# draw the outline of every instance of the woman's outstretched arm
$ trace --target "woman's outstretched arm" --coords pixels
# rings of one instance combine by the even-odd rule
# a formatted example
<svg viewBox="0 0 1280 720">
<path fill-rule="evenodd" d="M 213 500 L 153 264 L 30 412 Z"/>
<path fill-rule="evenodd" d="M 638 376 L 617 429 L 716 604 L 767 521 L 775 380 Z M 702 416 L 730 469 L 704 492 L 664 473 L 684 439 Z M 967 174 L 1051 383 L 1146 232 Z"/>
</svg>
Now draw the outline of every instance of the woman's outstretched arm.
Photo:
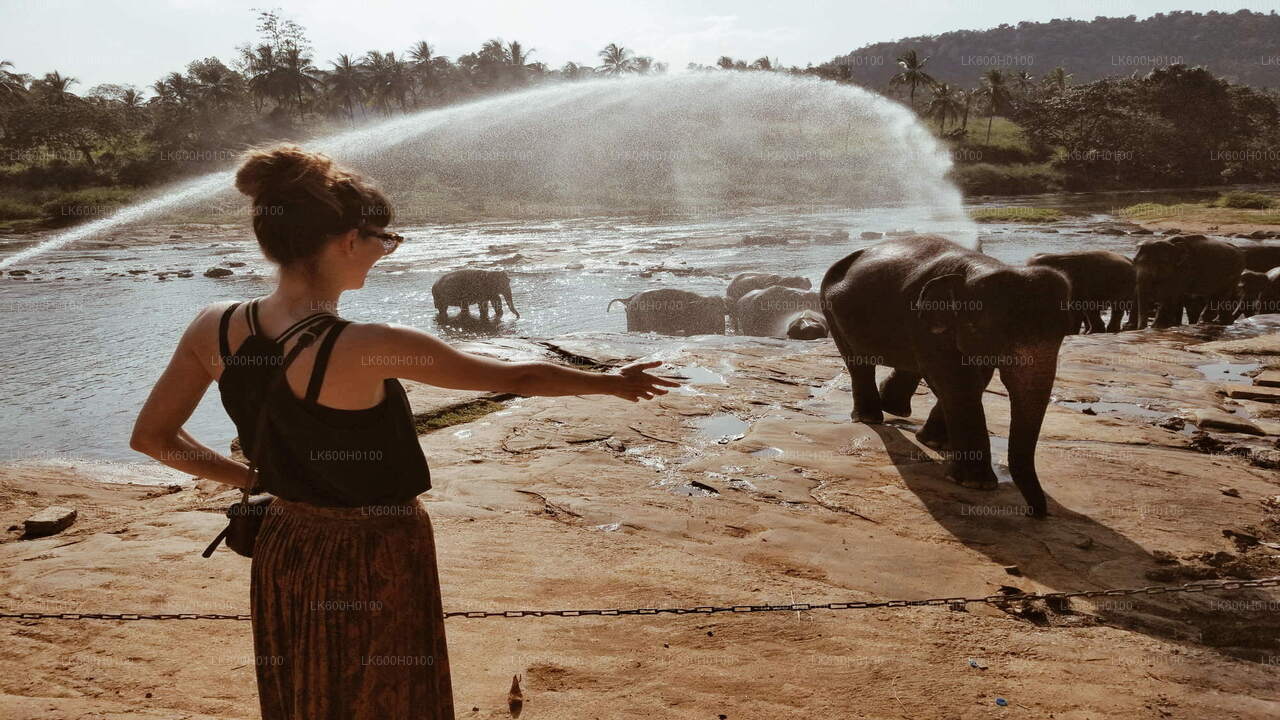
<svg viewBox="0 0 1280 720">
<path fill-rule="evenodd" d="M 251 479 L 248 466 L 223 455 L 196 440 L 182 429 L 212 381 L 206 358 L 202 358 L 196 349 L 196 338 L 209 331 L 206 326 L 211 320 L 216 326 L 217 314 L 212 306 L 202 311 L 186 330 L 167 366 L 142 408 L 133 428 L 130 447 L 178 470 L 236 487 L 248 487 Z"/>
<path fill-rule="evenodd" d="M 549 362 L 510 362 L 488 358 L 458 350 L 432 335 L 410 327 L 388 324 L 365 324 L 360 326 L 363 364 L 382 373 L 386 377 L 404 378 L 444 388 L 504 392 L 525 396 L 556 396 L 602 394 L 616 396 L 633 402 L 666 394 L 666 387 L 677 387 L 681 384 L 645 372 L 660 365 L 657 361 L 630 364 L 614 374 L 584 371 Z"/>
</svg>

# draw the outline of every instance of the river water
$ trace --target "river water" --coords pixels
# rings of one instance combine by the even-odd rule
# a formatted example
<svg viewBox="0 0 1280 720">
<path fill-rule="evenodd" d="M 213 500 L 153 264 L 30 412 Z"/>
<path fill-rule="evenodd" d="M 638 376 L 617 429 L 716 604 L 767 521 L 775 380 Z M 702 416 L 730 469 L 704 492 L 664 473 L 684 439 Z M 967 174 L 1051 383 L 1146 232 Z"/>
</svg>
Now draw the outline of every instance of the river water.
<svg viewBox="0 0 1280 720">
<path fill-rule="evenodd" d="M 394 322 L 414 326 L 455 341 L 476 342 L 499 336 L 550 338 L 585 331 L 625 331 L 625 316 L 618 307 L 606 314 L 608 300 L 651 288 L 667 286 L 720 295 L 734 273 L 764 271 L 808 276 L 816 287 L 827 267 L 848 253 L 877 241 L 859 237 L 863 231 L 937 231 L 963 240 L 976 229 L 941 225 L 917 211 L 892 208 L 852 211 L 846 209 L 770 208 L 721 216 L 671 217 L 603 217 L 539 222 L 432 225 L 396 228 L 410 239 L 395 253 L 374 266 L 363 289 L 345 294 L 341 314 L 350 320 Z M 148 229 L 152 237 L 140 243 L 125 232 L 52 251 L 20 265 L 32 275 L 0 278 L 0 345 L 6 353 L 0 391 L 6 409 L 0 421 L 0 452 L 6 460 L 33 457 L 121 460 L 141 458 L 128 448 L 128 433 L 145 396 L 168 360 L 181 333 L 199 307 L 218 300 L 251 298 L 271 292 L 272 272 L 247 228 L 185 226 Z M 988 224 L 977 228 L 985 252 L 1012 264 L 1036 253 L 1101 247 L 1130 255 L 1140 236 L 1094 234 L 1094 228 L 1116 222 L 1106 209 L 1139 201 L 1096 194 L 1054 198 L 1054 202 L 1001 198 L 990 205 L 1032 204 L 1065 206 L 1083 214 L 1052 224 Z M 508 313 L 497 328 L 481 330 L 438 325 L 431 299 L 430 286 L 442 273 L 464 266 L 504 268 L 511 274 L 519 320 Z M 225 449 L 235 433 L 212 386 L 186 427 L 198 438 L 217 449 Z M 788 245 L 742 246 L 744 235 L 789 235 Z M 40 236 L 10 237 L 0 248 L 0 258 L 32 245 Z M 655 265 L 696 269 L 706 275 L 640 274 Z M 207 266 L 241 263 L 230 277 L 215 279 L 201 276 Z M 190 278 L 156 279 L 155 271 L 194 270 Z M 848 240 L 825 239 L 834 232 L 848 232 Z"/>
</svg>

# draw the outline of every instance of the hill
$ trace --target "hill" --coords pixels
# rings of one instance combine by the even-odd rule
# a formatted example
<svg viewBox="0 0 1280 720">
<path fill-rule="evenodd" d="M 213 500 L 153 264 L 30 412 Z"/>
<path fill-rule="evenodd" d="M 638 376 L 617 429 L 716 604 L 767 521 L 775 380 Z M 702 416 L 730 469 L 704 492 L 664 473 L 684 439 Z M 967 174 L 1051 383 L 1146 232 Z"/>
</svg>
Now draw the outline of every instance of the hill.
<svg viewBox="0 0 1280 720">
<path fill-rule="evenodd" d="M 1061 65 L 1072 75 L 1074 83 L 1088 82 L 1109 76 L 1127 76 L 1136 71 L 1144 74 L 1155 67 L 1178 63 L 1203 66 L 1232 82 L 1259 87 L 1280 88 L 1280 15 L 1241 10 L 1233 13 L 1174 11 L 1139 20 L 1134 16 L 1111 18 L 1098 17 L 1091 21 L 1059 19 L 1044 23 L 1026 22 L 983 30 L 963 30 L 872 44 L 831 60 L 823 68 L 840 69 L 848 80 L 882 90 L 897 71 L 896 59 L 911 48 L 930 60 L 925 70 L 937 80 L 970 87 L 987 68 L 995 67 L 1013 72 L 1025 71 L 1038 77 Z"/>
</svg>

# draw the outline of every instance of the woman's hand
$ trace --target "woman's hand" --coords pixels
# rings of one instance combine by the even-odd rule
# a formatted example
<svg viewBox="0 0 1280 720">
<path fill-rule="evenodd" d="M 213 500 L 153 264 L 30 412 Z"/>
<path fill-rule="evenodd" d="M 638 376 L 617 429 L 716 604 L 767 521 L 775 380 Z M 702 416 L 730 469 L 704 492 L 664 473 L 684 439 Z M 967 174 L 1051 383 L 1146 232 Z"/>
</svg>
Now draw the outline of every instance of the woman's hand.
<svg viewBox="0 0 1280 720">
<path fill-rule="evenodd" d="M 672 387 L 679 387 L 680 383 L 671 381 L 645 372 L 646 370 L 663 365 L 661 361 L 636 362 L 620 368 L 617 375 L 609 374 L 608 377 L 613 381 L 608 390 L 609 394 L 634 402 L 643 399 L 649 399 L 669 392 L 661 386 Z"/>
</svg>

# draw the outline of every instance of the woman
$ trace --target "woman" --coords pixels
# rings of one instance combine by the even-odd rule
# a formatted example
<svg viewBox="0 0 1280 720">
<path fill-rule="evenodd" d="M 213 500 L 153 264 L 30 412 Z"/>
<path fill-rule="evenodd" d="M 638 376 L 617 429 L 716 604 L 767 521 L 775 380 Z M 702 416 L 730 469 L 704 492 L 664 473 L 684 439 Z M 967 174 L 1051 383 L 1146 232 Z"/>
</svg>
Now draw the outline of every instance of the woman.
<svg viewBox="0 0 1280 720">
<path fill-rule="evenodd" d="M 253 229 L 265 256 L 280 267 L 274 292 L 249 303 L 215 303 L 198 312 L 137 418 L 130 446 L 172 467 L 238 488 L 259 487 L 276 495 L 257 538 L 251 567 L 251 602 L 260 706 L 266 720 L 454 718 L 440 594 L 430 520 L 415 498 L 431 486 L 400 377 L 445 388 L 546 396 L 606 394 L 634 401 L 664 394 L 675 383 L 645 373 L 660 362 L 635 363 L 614 374 L 590 373 L 544 362 L 502 362 L 458 351 L 428 333 L 392 324 L 347 322 L 335 315 L 341 293 L 361 287 L 376 260 L 395 250 L 404 238 L 384 231 L 392 212 L 385 197 L 360 177 L 294 145 L 250 152 L 236 175 L 236 188 L 253 198 Z M 258 472 L 201 444 L 182 427 L 213 380 Z M 282 376 L 278 372 L 286 356 L 300 348 Z"/>
</svg>

